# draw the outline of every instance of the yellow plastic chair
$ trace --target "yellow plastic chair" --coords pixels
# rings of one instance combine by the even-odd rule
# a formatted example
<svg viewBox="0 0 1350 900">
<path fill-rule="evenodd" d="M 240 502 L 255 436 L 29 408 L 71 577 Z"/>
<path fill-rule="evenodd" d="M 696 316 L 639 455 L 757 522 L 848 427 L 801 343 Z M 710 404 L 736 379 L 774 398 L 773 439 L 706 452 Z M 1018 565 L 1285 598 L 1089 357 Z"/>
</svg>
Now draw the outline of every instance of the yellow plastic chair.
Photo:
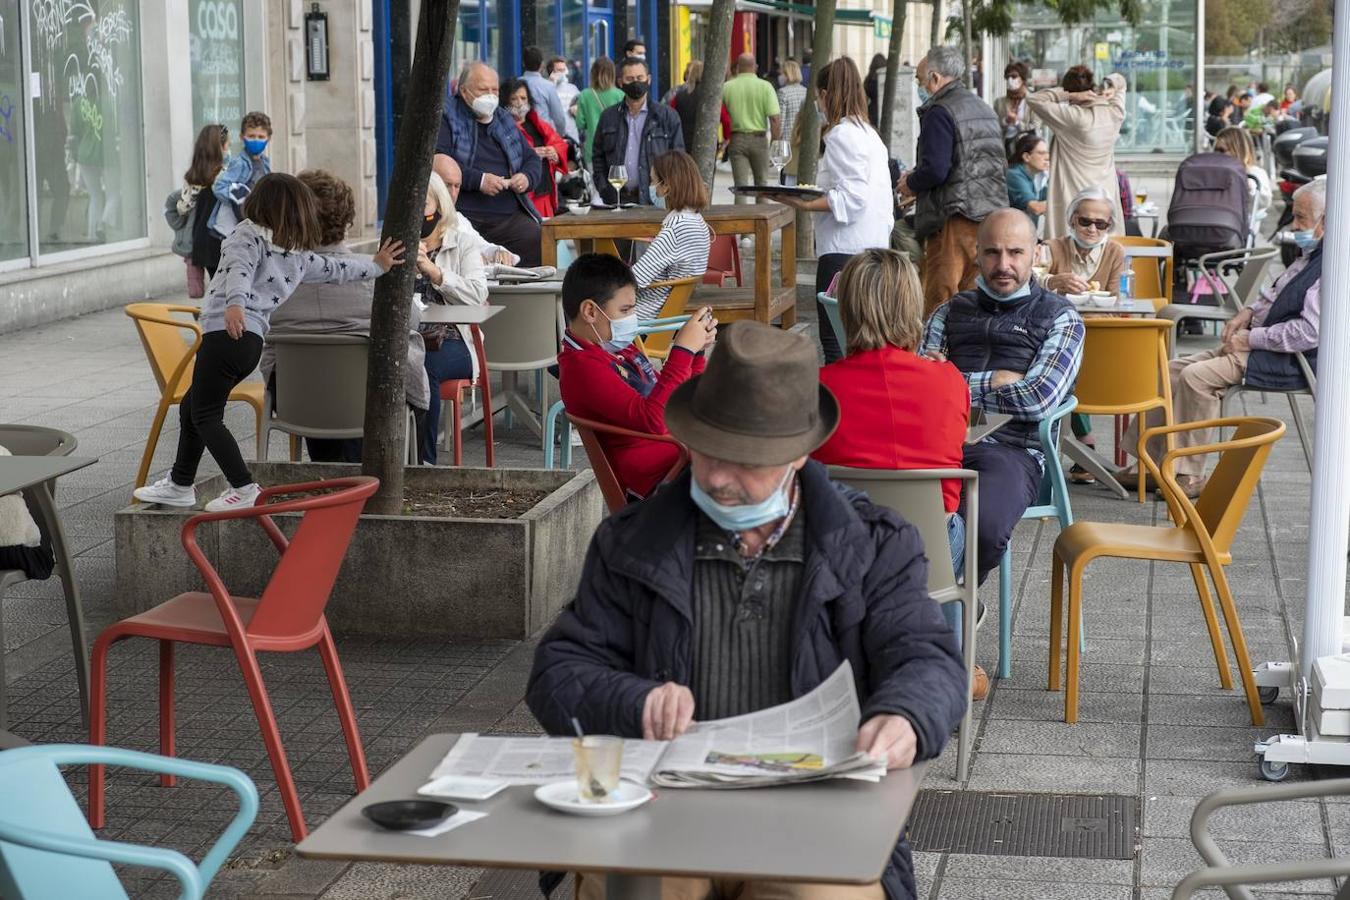
<svg viewBox="0 0 1350 900">
<path fill-rule="evenodd" d="M 1143 300 L 1152 304 L 1156 312 L 1172 303 L 1172 289 L 1174 274 L 1174 259 L 1172 255 L 1161 260 L 1157 257 L 1129 257 L 1128 261 L 1135 275 L 1135 299 Z M 1139 236 L 1113 235 L 1110 239 L 1127 250 L 1132 247 L 1172 248 L 1171 242 L 1162 239 Z"/>
<path fill-rule="evenodd" d="M 1172 399 L 1168 370 L 1169 356 L 1167 342 L 1172 323 L 1163 319 L 1113 318 L 1090 317 L 1085 320 L 1086 332 L 1082 364 L 1075 388 L 1078 414 L 1109 416 L 1143 414 L 1155 408 L 1162 408 L 1166 425 L 1172 423 Z M 1139 503 L 1144 503 L 1146 491 L 1141 477 L 1138 494 Z M 1141 434 L 1135 456 L 1143 458 L 1144 442 Z M 1169 432 L 1166 446 L 1171 450 L 1172 442 Z"/>
<path fill-rule="evenodd" d="M 671 291 L 655 319 L 664 320 L 684 314 L 695 289 L 702 281 L 702 275 L 687 278 L 657 281 L 652 282 L 649 287 L 656 288 L 669 287 Z M 665 331 L 647 334 L 643 338 L 644 353 L 650 358 L 664 360 L 668 356 L 674 332 Z"/>
<path fill-rule="evenodd" d="M 193 306 L 142 302 L 127 305 L 123 310 L 135 323 L 149 363 L 161 392 L 161 396 L 149 434 L 134 487 L 143 486 L 146 482 L 162 428 L 169 408 L 181 402 L 191 384 L 195 357 L 202 341 L 202 331 L 195 321 L 201 310 Z M 261 431 L 264 402 L 262 382 L 247 381 L 239 384 L 230 394 L 228 400 L 250 403 L 255 412 L 257 427 Z M 192 315 L 194 320 L 180 318 L 184 314 Z M 185 341 L 185 332 L 191 334 L 191 342 Z"/>
<path fill-rule="evenodd" d="M 1144 452 L 1140 462 L 1159 484 L 1175 525 L 1155 526 L 1080 521 L 1062 530 L 1053 547 L 1048 690 L 1059 691 L 1060 643 L 1063 639 L 1063 574 L 1068 567 L 1068 635 L 1076 635 L 1081 624 L 1083 574 L 1089 562 L 1104 557 L 1189 564 L 1224 689 L 1232 689 L 1232 680 L 1215 610 L 1204 574 L 1207 568 L 1215 584 L 1254 726 L 1263 726 L 1263 712 L 1235 602 L 1223 569 L 1232 562 L 1231 547 L 1272 446 L 1285 433 L 1285 425 L 1275 418 L 1235 417 L 1151 428 L 1141 438 L 1208 428 L 1235 428 L 1232 439 L 1193 447 L 1169 449 L 1159 465 Z M 1219 452 L 1219 462 L 1194 504 L 1177 485 L 1174 468 L 1177 458 Z M 1077 722 L 1080 649 L 1077 639 L 1068 639 L 1064 722 Z"/>
</svg>

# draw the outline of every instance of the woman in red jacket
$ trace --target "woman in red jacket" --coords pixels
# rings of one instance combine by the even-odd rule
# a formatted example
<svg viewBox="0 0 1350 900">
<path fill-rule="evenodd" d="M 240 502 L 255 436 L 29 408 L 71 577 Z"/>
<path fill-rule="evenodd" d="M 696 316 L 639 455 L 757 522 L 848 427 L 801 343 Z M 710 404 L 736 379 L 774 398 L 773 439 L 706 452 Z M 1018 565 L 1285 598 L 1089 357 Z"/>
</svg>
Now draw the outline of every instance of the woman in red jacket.
<svg viewBox="0 0 1350 900">
<path fill-rule="evenodd" d="M 669 355 L 659 374 L 637 344 L 636 283 L 628 266 L 616 257 L 594 253 L 581 255 L 569 266 L 562 285 L 562 306 L 568 324 L 558 358 L 560 392 L 566 410 L 577 416 L 639 432 L 666 435 L 665 402 L 678 385 L 704 370 L 704 350 L 712 341 L 717 323 L 707 306 L 697 311 L 675 335 Z M 636 499 L 649 495 L 678 461 L 679 449 L 665 442 L 601 435 L 601 443 L 623 489 Z"/>
<path fill-rule="evenodd" d="M 841 409 L 838 429 L 812 456 L 825 464 L 878 469 L 962 468 L 963 450 L 969 419 L 970 391 L 962 375 L 953 364 L 916 355 L 923 333 L 923 295 L 916 269 L 906 256 L 890 249 L 869 249 L 850 258 L 839 275 L 836 291 L 846 339 L 846 357 L 821 368 L 820 381 L 833 392 Z M 943 482 L 943 498 L 948 517 L 954 559 L 964 548 L 964 523 L 957 512 L 961 501 L 961 481 L 949 480 Z M 977 666 L 974 691 L 976 700 L 988 694 L 988 676 Z M 960 623 L 955 604 L 944 604 L 944 613 L 954 629 Z M 930 549 L 930 564 L 940 563 Z"/>
<path fill-rule="evenodd" d="M 556 214 L 558 207 L 557 178 L 568 173 L 568 150 L 566 140 L 531 107 L 526 83 L 521 80 L 508 80 L 500 88 L 501 103 L 513 117 L 527 142 L 542 160 L 544 176 L 530 198 L 542 218 L 550 218 Z"/>
</svg>

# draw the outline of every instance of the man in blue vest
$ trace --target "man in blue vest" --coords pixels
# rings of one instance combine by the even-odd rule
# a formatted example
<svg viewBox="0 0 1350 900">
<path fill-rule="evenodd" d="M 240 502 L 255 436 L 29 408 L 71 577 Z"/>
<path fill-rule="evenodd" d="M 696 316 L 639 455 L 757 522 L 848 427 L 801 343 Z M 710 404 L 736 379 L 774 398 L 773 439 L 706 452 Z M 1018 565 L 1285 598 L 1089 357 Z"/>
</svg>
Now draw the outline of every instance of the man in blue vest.
<svg viewBox="0 0 1350 900">
<path fill-rule="evenodd" d="M 501 245 L 520 257 L 520 265 L 530 267 L 541 265 L 540 220 L 529 196 L 544 177 L 541 160 L 531 149 L 510 115 L 498 106 L 499 79 L 494 69 L 476 60 L 467 65 L 457 80 L 457 94 L 447 101 L 436 145 L 436 154 L 450 156 L 458 163 L 463 175 L 462 193 L 456 208 L 489 243 Z"/>
<path fill-rule="evenodd" d="M 1237 383 L 1277 391 L 1298 390 L 1307 386 L 1296 356 L 1301 352 L 1315 372 L 1319 337 L 1321 249 L 1325 217 L 1326 183 L 1319 179 L 1300 188 L 1294 195 L 1293 235 L 1303 253 L 1270 286 L 1226 324 L 1218 347 L 1170 361 L 1170 373 L 1174 424 L 1218 418 L 1224 394 Z M 1179 487 L 1191 498 L 1197 498 L 1205 483 L 1205 455 L 1177 457 L 1175 468 Z M 1176 447 L 1196 446 L 1212 442 L 1212 428 L 1178 432 L 1174 437 Z M 1154 439 L 1147 450 L 1158 461 L 1166 450 L 1162 439 Z M 1136 486 L 1140 474 L 1136 466 L 1120 478 L 1122 485 Z M 1137 423 L 1127 431 L 1124 441 L 1125 448 L 1137 447 Z M 1149 413 L 1147 427 L 1164 423 L 1160 409 Z"/>
<path fill-rule="evenodd" d="M 976 289 L 958 293 L 930 317 L 921 351 L 930 357 L 950 360 L 961 371 L 970 388 L 972 406 L 1014 417 L 985 441 L 965 447 L 963 466 L 980 473 L 978 553 L 978 572 L 980 583 L 999 563 L 1018 520 L 1039 494 L 1045 460 L 1038 436 L 1038 423 L 1072 394 L 1081 361 L 1085 329 L 1081 318 L 1069 300 L 1043 287 L 1031 277 L 1037 233 L 1029 218 L 1018 209 L 1003 208 L 987 216 L 978 229 Z M 965 521 L 965 499 L 957 515 Z"/>
</svg>

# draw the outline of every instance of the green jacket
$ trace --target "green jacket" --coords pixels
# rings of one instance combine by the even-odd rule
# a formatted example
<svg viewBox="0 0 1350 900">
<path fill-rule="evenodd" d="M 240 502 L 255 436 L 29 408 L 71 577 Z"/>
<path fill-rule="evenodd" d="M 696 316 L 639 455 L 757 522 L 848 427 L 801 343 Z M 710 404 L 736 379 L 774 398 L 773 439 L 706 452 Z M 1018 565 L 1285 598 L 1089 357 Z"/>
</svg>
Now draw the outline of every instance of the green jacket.
<svg viewBox="0 0 1350 900">
<path fill-rule="evenodd" d="M 600 114 L 606 109 L 620 102 L 625 95 L 618 87 L 612 87 L 602 92 L 598 92 L 591 87 L 578 94 L 575 120 L 579 133 L 583 136 L 585 164 L 589 168 L 591 162 L 593 145 Z"/>
</svg>

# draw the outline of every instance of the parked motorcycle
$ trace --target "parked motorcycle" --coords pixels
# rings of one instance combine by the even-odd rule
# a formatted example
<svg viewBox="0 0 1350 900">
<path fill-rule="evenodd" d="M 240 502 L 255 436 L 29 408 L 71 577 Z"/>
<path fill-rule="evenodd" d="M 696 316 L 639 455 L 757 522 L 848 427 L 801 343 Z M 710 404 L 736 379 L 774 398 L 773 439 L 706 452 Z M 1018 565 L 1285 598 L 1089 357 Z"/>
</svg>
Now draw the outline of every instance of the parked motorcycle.
<svg viewBox="0 0 1350 900">
<path fill-rule="evenodd" d="M 1283 162 L 1283 154 L 1287 154 L 1289 164 L 1280 168 L 1279 190 L 1284 201 L 1284 208 L 1276 226 L 1276 234 L 1285 233 L 1293 222 L 1293 195 L 1301 187 L 1318 177 L 1326 174 L 1328 137 L 1316 136 L 1314 129 L 1298 129 L 1276 137 L 1275 154 L 1277 161 Z M 1290 265 L 1299 253 L 1297 246 L 1284 242 L 1281 249 L 1281 255 L 1285 266 Z M 1314 133 L 1295 139 L 1291 136 L 1307 131 Z M 1287 137 L 1291 137 L 1284 147 L 1278 146 L 1280 141 Z"/>
</svg>

